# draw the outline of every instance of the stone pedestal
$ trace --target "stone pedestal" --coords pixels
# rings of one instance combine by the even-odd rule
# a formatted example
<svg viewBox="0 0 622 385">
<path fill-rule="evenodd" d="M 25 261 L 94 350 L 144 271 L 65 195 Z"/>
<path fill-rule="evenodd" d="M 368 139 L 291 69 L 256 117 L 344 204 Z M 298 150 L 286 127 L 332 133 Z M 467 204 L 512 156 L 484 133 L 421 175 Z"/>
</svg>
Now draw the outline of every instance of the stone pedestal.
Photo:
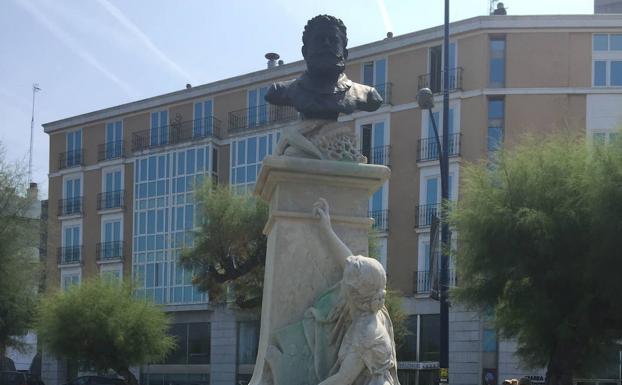
<svg viewBox="0 0 622 385">
<path fill-rule="evenodd" d="M 389 178 L 390 170 L 384 166 L 334 161 L 316 160 L 282 156 L 265 158 L 256 187 L 255 193 L 270 204 L 270 215 L 264 231 L 268 238 L 259 347 L 257 359 L 251 384 L 272 385 L 274 376 L 270 368 L 270 351 L 276 343 L 274 339 L 274 331 L 303 319 L 304 313 L 313 303 L 319 295 L 341 280 L 341 272 L 334 260 L 326 251 L 319 236 L 318 219 L 313 216 L 313 204 L 321 197 L 329 202 L 331 219 L 336 233 L 355 254 L 368 255 L 368 232 L 372 221 L 368 215 L 368 202 L 371 195 Z"/>
</svg>

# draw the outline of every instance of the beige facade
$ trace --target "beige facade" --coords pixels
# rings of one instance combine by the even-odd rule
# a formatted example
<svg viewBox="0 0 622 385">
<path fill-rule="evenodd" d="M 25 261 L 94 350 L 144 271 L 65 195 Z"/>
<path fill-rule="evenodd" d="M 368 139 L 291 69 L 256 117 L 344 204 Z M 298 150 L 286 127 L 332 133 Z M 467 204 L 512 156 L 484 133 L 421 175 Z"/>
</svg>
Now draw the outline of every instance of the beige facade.
<svg viewBox="0 0 622 385">
<path fill-rule="evenodd" d="M 79 281 L 114 266 L 128 279 L 136 274 L 150 274 L 149 261 L 145 262 L 146 270 L 142 272 L 141 230 L 134 220 L 158 205 L 157 199 L 137 197 L 143 175 L 142 166 L 151 173 L 150 162 L 164 162 L 172 174 L 164 176 L 145 177 L 145 190 L 159 188 L 156 181 L 166 182 L 171 190 L 158 196 L 178 199 L 180 157 L 194 157 L 200 150 L 206 164 L 203 172 L 217 174 L 219 182 L 251 188 L 260 159 L 250 158 L 270 153 L 276 144 L 279 129 L 285 124 L 282 116 L 273 116 L 260 97 L 261 89 L 276 80 L 290 79 L 303 71 L 304 63 L 297 62 L 46 124 L 44 129 L 50 136 L 49 223 L 47 276 L 49 288 L 60 287 L 64 274 L 79 272 Z M 594 87 L 593 52 L 592 43 L 594 34 L 622 34 L 622 15 L 586 15 L 582 16 L 534 16 L 480 17 L 453 23 L 451 41 L 454 47 L 450 102 L 454 145 L 450 168 L 453 179 L 452 198 L 459 199 L 460 168 L 467 164 L 487 159 L 492 134 L 499 133 L 502 145 L 513 146 L 525 134 L 538 134 L 563 130 L 589 135 L 589 95 L 622 95 L 621 87 Z M 361 144 L 371 161 L 390 165 L 393 175 L 376 200 L 370 200 L 370 214 L 376 218 L 382 261 L 387 267 L 390 287 L 402 293 L 420 333 L 424 333 L 425 316 L 438 312 L 429 296 L 428 257 L 429 221 L 440 193 L 437 151 L 430 139 L 428 112 L 419 109 L 414 98 L 421 85 L 433 86 L 440 73 L 432 57 L 441 43 L 442 30 L 438 27 L 351 48 L 347 73 L 352 80 L 378 85 L 385 90 L 386 102 L 378 111 L 339 117 L 346 124 L 353 125 L 359 134 Z M 122 225 L 123 253 L 110 261 L 96 261 L 97 245 L 104 242 L 106 218 L 118 218 Z M 98 209 L 98 195 L 106 191 L 106 172 L 121 170 L 124 202 L 108 210 Z M 142 289 L 173 309 L 178 305 L 206 309 L 206 299 L 176 300 L 176 288 L 163 285 L 150 287 L 147 279 Z M 59 263 L 54 252 L 66 244 L 65 230 L 69 224 L 80 227 L 81 260 L 71 264 Z M 472 355 L 472 362 L 451 376 L 460 375 L 465 384 L 480 383 L 482 369 L 481 339 L 474 339 L 472 350 L 456 351 L 455 360 L 462 354 Z M 434 355 L 417 346 L 404 367 L 417 370 L 411 379 L 405 368 L 403 384 L 425 383 L 425 362 L 434 367 Z M 56 202 L 67 197 L 68 181 L 75 177 L 81 180 L 82 212 L 60 215 Z M 106 149 L 108 124 L 122 120 L 123 153 L 107 156 Z M 81 129 L 82 164 L 66 160 L 71 142 L 69 133 Z M 197 108 L 206 109 L 209 103 L 211 110 L 199 117 L 213 121 L 213 133 L 197 135 Z M 163 260 L 175 263 L 174 246 L 163 247 Z M 155 143 L 151 132 L 161 133 L 160 125 L 165 125 L 166 143 Z M 146 235 L 144 243 L 158 242 L 158 230 Z M 492 40 L 503 41 L 502 51 L 491 52 Z M 224 377 L 239 381 L 242 370 Z M 171 213 L 179 207 L 167 202 L 163 207 Z M 167 222 L 166 237 L 173 239 L 172 225 Z M 146 258 L 158 258 L 158 252 L 145 251 Z M 365 143 L 364 132 L 371 132 L 371 143 Z M 438 94 L 435 111 L 440 111 L 441 99 Z M 478 324 L 475 334 L 481 336 L 483 325 Z M 256 146 L 258 154 L 252 155 L 248 146 Z M 492 57 L 501 58 L 493 66 Z"/>
</svg>

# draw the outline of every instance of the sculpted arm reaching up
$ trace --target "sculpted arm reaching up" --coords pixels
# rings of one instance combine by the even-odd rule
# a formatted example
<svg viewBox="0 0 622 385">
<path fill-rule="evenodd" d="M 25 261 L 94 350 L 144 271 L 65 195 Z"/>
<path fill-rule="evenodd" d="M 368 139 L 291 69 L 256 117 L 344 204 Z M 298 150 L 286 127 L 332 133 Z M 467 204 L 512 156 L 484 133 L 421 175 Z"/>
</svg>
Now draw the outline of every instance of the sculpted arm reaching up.
<svg viewBox="0 0 622 385">
<path fill-rule="evenodd" d="M 323 198 L 319 198 L 318 202 L 314 203 L 314 213 L 320 220 L 320 231 L 327 241 L 328 252 L 336 259 L 342 269 L 345 267 L 346 261 L 347 258 L 352 255 L 351 250 L 341 241 L 332 228 L 329 212 L 329 206 L 327 201 Z"/>
</svg>

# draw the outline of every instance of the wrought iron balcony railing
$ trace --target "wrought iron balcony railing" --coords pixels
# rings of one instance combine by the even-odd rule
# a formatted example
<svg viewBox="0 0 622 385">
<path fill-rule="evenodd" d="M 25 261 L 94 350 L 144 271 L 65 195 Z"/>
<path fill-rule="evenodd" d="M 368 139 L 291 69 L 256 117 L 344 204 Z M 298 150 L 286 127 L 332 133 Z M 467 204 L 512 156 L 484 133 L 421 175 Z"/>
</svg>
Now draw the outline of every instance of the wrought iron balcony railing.
<svg viewBox="0 0 622 385">
<path fill-rule="evenodd" d="M 438 160 L 440 152 L 435 137 L 431 137 L 427 138 L 418 139 L 417 156 L 417 162 Z M 460 156 L 461 138 L 461 133 L 450 134 L 448 138 L 448 156 L 453 157 Z M 440 139 L 442 144 L 442 136 Z"/>
<path fill-rule="evenodd" d="M 81 245 L 77 245 L 75 246 L 71 246 L 59 247 L 57 257 L 58 255 L 58 265 L 76 264 L 80 264 L 82 260 L 82 249 L 83 249 Z"/>
<path fill-rule="evenodd" d="M 444 71 L 436 71 L 418 76 L 418 89 L 425 88 L 430 88 L 433 93 L 439 93 L 443 91 L 443 75 Z M 457 67 L 449 69 L 449 91 L 462 90 L 462 67 Z"/>
<path fill-rule="evenodd" d="M 125 148 L 123 139 L 118 141 L 110 142 L 103 143 L 98 145 L 98 161 L 117 159 L 125 157 Z"/>
<path fill-rule="evenodd" d="M 84 163 L 83 155 L 85 150 L 83 149 L 70 150 L 72 151 L 63 152 L 59 154 L 59 169 L 63 169 L 82 166 Z"/>
<path fill-rule="evenodd" d="M 268 125 L 292 121 L 299 119 L 299 114 L 293 106 L 279 106 L 264 104 L 248 108 L 229 112 L 229 116 L 228 127 L 231 132 L 257 129 Z"/>
<path fill-rule="evenodd" d="M 125 256 L 124 247 L 124 241 L 114 241 L 108 242 L 97 243 L 96 248 L 96 260 L 100 261 L 123 260 Z"/>
<path fill-rule="evenodd" d="M 368 215 L 374 220 L 372 227 L 373 230 L 381 232 L 389 232 L 389 210 L 373 210 L 375 211 L 370 211 Z"/>
<path fill-rule="evenodd" d="M 392 97 L 392 83 L 389 82 L 385 83 L 375 84 L 374 87 L 383 99 L 383 104 L 392 104 L 391 95 Z"/>
<path fill-rule="evenodd" d="M 432 281 L 433 277 L 430 276 L 430 271 L 415 271 L 413 279 L 413 294 L 429 294 L 432 290 Z M 457 283 L 457 277 L 455 269 L 449 269 L 449 287 L 456 287 Z M 433 278 L 438 280 L 438 277 Z"/>
<path fill-rule="evenodd" d="M 131 151 L 134 152 L 167 145 L 180 143 L 212 137 L 221 137 L 221 121 L 213 116 L 209 116 L 204 118 L 186 121 L 177 122 L 173 122 L 168 125 L 141 131 L 134 133 L 132 137 Z"/>
<path fill-rule="evenodd" d="M 432 219 L 436 216 L 440 216 L 441 205 L 438 203 L 432 203 L 434 204 L 419 205 L 416 207 L 415 220 L 415 228 L 421 228 L 430 227 L 432 223 Z"/>
<path fill-rule="evenodd" d="M 107 210 L 111 209 L 124 208 L 125 202 L 125 194 L 124 190 L 118 190 L 114 191 L 103 192 L 98 194 L 97 207 L 98 210 Z"/>
<path fill-rule="evenodd" d="M 75 197 L 60 199 L 58 201 L 58 216 L 79 215 L 83 213 L 83 196 L 79 196 Z"/>
<path fill-rule="evenodd" d="M 367 157 L 368 164 L 385 165 L 390 167 L 390 158 L 391 148 L 390 144 L 385 146 L 379 146 L 371 148 L 367 151 L 363 151 L 363 155 Z"/>
</svg>

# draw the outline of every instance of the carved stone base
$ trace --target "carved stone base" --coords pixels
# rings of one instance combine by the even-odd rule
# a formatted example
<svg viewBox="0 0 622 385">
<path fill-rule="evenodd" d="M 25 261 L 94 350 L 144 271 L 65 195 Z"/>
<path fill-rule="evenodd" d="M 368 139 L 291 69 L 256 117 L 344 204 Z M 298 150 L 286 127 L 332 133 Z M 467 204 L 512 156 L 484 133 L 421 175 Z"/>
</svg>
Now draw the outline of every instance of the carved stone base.
<svg viewBox="0 0 622 385">
<path fill-rule="evenodd" d="M 320 295 L 341 279 L 341 272 L 331 256 L 327 255 L 320 242 L 317 220 L 312 214 L 312 206 L 321 196 L 331 203 L 331 217 L 335 231 L 355 254 L 367 255 L 368 235 L 371 220 L 368 216 L 368 199 L 389 177 L 390 171 L 387 167 L 349 162 L 329 161 L 282 156 L 273 156 L 265 159 L 256 187 L 255 193 L 270 204 L 270 215 L 264 231 L 268 238 L 259 347 L 257 359 L 251 385 L 313 385 L 304 374 L 313 368 L 285 367 L 280 364 L 284 355 L 288 356 L 288 362 L 304 362 L 305 353 L 300 347 L 300 334 L 285 337 L 289 331 L 285 327 L 302 320 L 305 312 Z M 279 329 L 279 335 L 274 334 Z"/>
</svg>

